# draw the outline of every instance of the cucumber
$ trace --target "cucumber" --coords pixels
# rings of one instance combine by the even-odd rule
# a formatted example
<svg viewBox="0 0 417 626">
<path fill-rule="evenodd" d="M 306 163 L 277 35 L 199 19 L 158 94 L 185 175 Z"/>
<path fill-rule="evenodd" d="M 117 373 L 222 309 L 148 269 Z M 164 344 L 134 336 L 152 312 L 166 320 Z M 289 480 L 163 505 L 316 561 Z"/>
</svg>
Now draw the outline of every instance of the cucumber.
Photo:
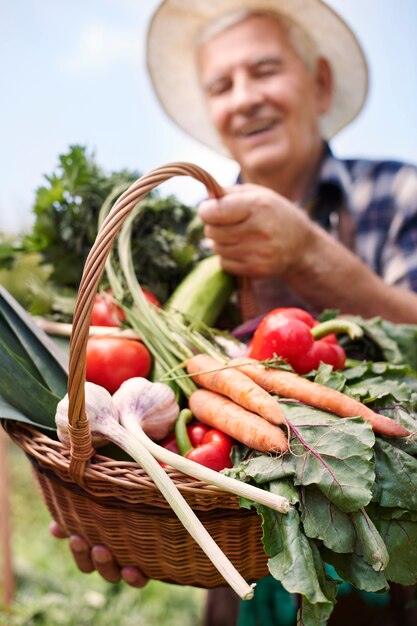
<svg viewBox="0 0 417 626">
<path fill-rule="evenodd" d="M 231 296 L 235 288 L 235 279 L 221 269 L 219 256 L 213 255 L 202 260 L 195 267 L 183 280 L 173 292 L 164 307 L 167 311 L 178 311 L 192 321 L 201 322 L 209 326 L 214 324 Z"/>
</svg>

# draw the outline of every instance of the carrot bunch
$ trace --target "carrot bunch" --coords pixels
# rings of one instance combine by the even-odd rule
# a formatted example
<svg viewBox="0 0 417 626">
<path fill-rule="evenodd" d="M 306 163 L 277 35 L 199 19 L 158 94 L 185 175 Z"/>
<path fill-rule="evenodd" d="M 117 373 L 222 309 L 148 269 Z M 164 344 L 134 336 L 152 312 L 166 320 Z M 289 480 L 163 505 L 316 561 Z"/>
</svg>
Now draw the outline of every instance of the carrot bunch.
<svg viewBox="0 0 417 626">
<path fill-rule="evenodd" d="M 341 417 L 355 417 L 360 416 L 371 425 L 375 433 L 388 437 L 404 437 L 410 434 L 406 429 L 388 417 L 380 415 L 362 403 L 347 395 L 288 371 L 267 367 L 254 359 L 243 358 L 231 360 L 225 365 L 205 354 L 197 354 L 187 361 L 187 372 L 199 387 L 189 398 L 189 407 L 197 419 L 203 423 L 223 431 L 238 441 L 255 450 L 266 453 L 285 453 L 289 448 L 288 439 L 282 428 L 288 426 L 278 402 L 271 394 L 298 401 Z"/>
</svg>

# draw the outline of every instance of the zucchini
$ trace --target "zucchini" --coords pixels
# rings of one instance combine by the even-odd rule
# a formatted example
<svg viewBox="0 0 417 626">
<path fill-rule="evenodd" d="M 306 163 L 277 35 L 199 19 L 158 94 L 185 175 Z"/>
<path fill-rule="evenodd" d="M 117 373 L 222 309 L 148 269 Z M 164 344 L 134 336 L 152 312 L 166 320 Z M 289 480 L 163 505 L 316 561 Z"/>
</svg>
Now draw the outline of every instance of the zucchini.
<svg viewBox="0 0 417 626">
<path fill-rule="evenodd" d="M 181 312 L 187 319 L 211 326 L 215 323 L 231 296 L 235 288 L 235 279 L 221 269 L 219 255 L 214 255 L 204 259 L 197 264 L 191 272 L 187 275 L 173 292 L 165 305 L 165 310 Z"/>
</svg>

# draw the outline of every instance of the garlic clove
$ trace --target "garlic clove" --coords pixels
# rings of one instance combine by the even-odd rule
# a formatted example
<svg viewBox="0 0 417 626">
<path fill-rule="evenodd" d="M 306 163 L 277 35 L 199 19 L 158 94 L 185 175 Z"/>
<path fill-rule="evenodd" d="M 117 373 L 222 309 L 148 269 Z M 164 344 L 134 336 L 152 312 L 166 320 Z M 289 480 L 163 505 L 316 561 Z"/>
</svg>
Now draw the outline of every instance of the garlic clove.
<svg viewBox="0 0 417 626">
<path fill-rule="evenodd" d="M 112 397 L 106 389 L 100 386 L 90 382 L 85 382 L 85 406 L 86 414 L 89 420 L 92 433 L 92 444 L 95 449 L 108 443 L 108 438 L 96 431 L 95 427 L 97 423 L 104 423 L 109 420 L 118 423 L 119 421 L 118 413 L 113 403 Z M 69 399 L 67 393 L 62 400 L 58 403 L 55 417 L 58 439 L 64 444 L 69 446 L 70 442 L 68 430 Z"/>
<path fill-rule="evenodd" d="M 144 378 L 137 377 L 125 380 L 113 396 L 113 402 L 119 413 L 119 417 L 122 424 L 124 415 L 134 415 L 146 434 L 155 441 L 161 440 L 171 432 L 180 410 L 174 391 L 166 383 L 152 382 Z"/>
</svg>

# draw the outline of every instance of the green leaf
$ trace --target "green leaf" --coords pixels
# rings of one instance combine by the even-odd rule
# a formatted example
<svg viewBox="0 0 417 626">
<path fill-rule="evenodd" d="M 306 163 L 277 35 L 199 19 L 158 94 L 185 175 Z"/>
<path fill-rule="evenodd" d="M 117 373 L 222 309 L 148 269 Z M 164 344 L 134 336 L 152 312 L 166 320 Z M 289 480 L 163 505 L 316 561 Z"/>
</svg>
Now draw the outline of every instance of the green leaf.
<svg viewBox="0 0 417 626">
<path fill-rule="evenodd" d="M 22 345 L 8 323 L 1 311 L 1 306 L 0 308 L 0 337 L 3 343 L 9 347 L 10 351 L 14 353 L 16 357 L 27 369 L 31 374 L 41 382 L 44 382 L 39 371 L 30 359 L 29 359 L 27 354 Z"/>
<path fill-rule="evenodd" d="M 388 580 L 404 585 L 411 585 L 417 583 L 417 516 L 407 515 L 402 511 L 398 519 L 397 517 L 399 512 L 395 510 L 387 509 L 380 507 L 370 507 L 370 514 L 381 536 L 384 541 L 389 554 L 389 562 L 385 572 Z"/>
<path fill-rule="evenodd" d="M 338 371 L 334 371 L 332 366 L 327 364 L 321 363 L 313 380 L 318 383 L 341 392 L 343 392 L 346 384 L 346 379 L 344 373 Z"/>
<path fill-rule="evenodd" d="M 368 564 L 362 555 L 355 553 L 344 554 L 331 551 L 324 548 L 321 551 L 324 560 L 335 568 L 340 577 L 345 581 L 350 583 L 357 589 L 369 592 L 382 592 L 388 590 L 389 587 L 385 573 L 380 571 L 375 571 L 369 563 Z"/>
<path fill-rule="evenodd" d="M 280 403 L 291 430 L 291 453 L 283 456 L 281 462 L 283 466 L 293 466 L 294 485 L 317 485 L 324 495 L 341 510 L 347 512 L 354 511 L 368 503 L 372 495 L 371 489 L 375 476 L 373 462 L 373 447 L 375 440 L 371 427 L 360 418 L 339 418 L 332 415 L 293 403 Z"/>
<path fill-rule="evenodd" d="M 0 287 L 0 372 L 0 396 L 20 413 L 23 417 L 5 409 L 3 403 L 3 418 L 23 420 L 44 427 L 54 428 L 56 405 L 66 392 L 67 384 L 66 358 L 61 354 L 47 335 L 37 327 L 33 320 L 7 292 L 4 288 Z"/>
<path fill-rule="evenodd" d="M 320 539 L 325 547 L 333 552 L 346 554 L 354 553 L 361 557 L 376 571 L 384 570 L 388 562 L 388 553 L 385 545 L 377 529 L 364 509 L 348 514 L 343 512 L 329 502 L 317 489 L 309 488 L 303 491 L 302 519 L 306 535 L 312 538 Z M 345 557 L 347 562 L 349 557 Z"/>
<path fill-rule="evenodd" d="M 280 406 L 292 431 L 290 452 L 280 457 L 274 457 L 270 455 L 254 455 L 230 470 L 230 474 L 242 480 L 252 480 L 259 484 L 287 477 L 293 477 L 294 485 L 306 486 L 315 484 L 328 499 L 344 512 L 357 510 L 368 503 L 373 495 L 371 490 L 375 477 L 373 447 L 375 439 L 371 426 L 360 418 L 339 418 L 327 413 L 293 402 L 280 402 Z"/>
<path fill-rule="evenodd" d="M 360 317 L 352 316 L 347 316 L 347 318 L 357 323 L 364 331 L 366 340 L 362 340 L 353 342 L 345 341 L 345 346 L 349 355 L 358 358 L 357 354 L 359 353 L 359 358 L 366 358 L 375 361 L 381 360 L 394 364 L 407 364 L 413 369 L 417 371 L 417 352 L 415 348 L 417 340 L 417 325 L 407 324 L 397 324 L 381 318 L 377 317 L 366 320 Z"/>
<path fill-rule="evenodd" d="M 40 424 L 37 422 L 32 420 L 26 415 L 10 404 L 4 398 L 0 397 L 0 419 L 9 420 L 26 423 L 30 425 L 38 427 L 40 426 L 44 429 L 48 430 L 55 432 L 56 430 L 55 423 L 52 427 L 45 424 Z"/>
<path fill-rule="evenodd" d="M 67 390 L 67 357 L 58 350 L 50 338 L 40 329 L 36 325 L 33 319 L 8 293 L 4 288 L 0 286 L 0 319 L 1 341 L 15 357 L 20 359 L 26 371 L 41 382 L 58 397 L 63 397 Z M 17 396 L 25 385 L 24 379 L 16 379 L 11 386 Z"/>
<path fill-rule="evenodd" d="M 363 507 L 361 510 L 351 513 L 351 516 L 354 524 L 358 541 L 354 551 L 364 557 L 364 560 L 377 572 L 384 571 L 388 563 L 389 558 L 387 549 L 377 529 Z"/>
<path fill-rule="evenodd" d="M 0 395 L 9 403 L 21 412 L 33 423 L 53 428 L 55 421 L 55 414 L 57 404 L 61 398 L 53 393 L 32 376 L 16 357 L 8 348 L 0 337 L 0 369 L 1 373 L 0 382 Z"/>
<path fill-rule="evenodd" d="M 300 593 L 308 604 L 315 605 L 313 613 L 306 609 L 306 615 L 303 622 L 305 626 L 326 623 L 322 621 L 315 621 L 320 614 L 320 619 L 330 616 L 335 600 L 335 583 L 326 577 L 321 559 L 316 545 L 306 537 L 302 531 L 299 513 L 296 508 L 292 508 L 286 515 L 282 515 L 258 505 L 257 509 L 264 515 L 264 539 L 266 552 L 270 555 L 268 566 L 271 573 L 276 579 L 280 580 L 285 589 L 291 593 Z M 279 495 L 288 494 L 288 485 L 277 482 L 271 483 L 271 491 Z"/>
<path fill-rule="evenodd" d="M 346 393 L 368 404 L 377 401 L 377 406 L 383 406 L 387 404 L 397 402 L 412 406 L 413 404 L 413 394 L 416 383 L 414 376 L 411 376 L 408 366 L 402 365 L 397 365 L 381 362 L 376 363 L 368 362 L 364 362 L 359 365 L 344 372 L 347 384 L 346 389 Z"/>
<path fill-rule="evenodd" d="M 258 455 L 241 462 L 238 466 L 232 469 L 230 474 L 242 480 L 253 480 L 259 484 L 287 477 L 293 477 L 294 485 L 304 486 L 315 485 L 334 504 L 342 511 L 348 512 L 357 510 L 368 503 L 372 496 L 372 488 L 375 478 L 373 447 L 375 439 L 371 426 L 360 418 L 342 418 L 292 402 L 282 402 L 280 404 L 292 432 L 290 452 L 280 457 Z"/>
<path fill-rule="evenodd" d="M 321 491 L 315 486 L 310 486 L 302 489 L 302 519 L 305 533 L 308 537 L 321 540 L 326 547 L 334 552 L 345 553 L 353 552 L 356 541 L 356 532 L 350 514 L 344 512 L 339 509 L 323 495 Z"/>
<path fill-rule="evenodd" d="M 306 598 L 302 597 L 301 601 L 301 605 L 297 620 L 297 624 L 304 626 L 326 626 L 333 610 L 334 606 L 332 603 L 310 603 Z"/>
<path fill-rule="evenodd" d="M 378 438 L 375 445 L 376 473 L 376 484 L 374 490 L 374 500 L 384 507 L 400 508 L 406 510 L 417 511 L 417 459 L 387 440 Z"/>
</svg>

